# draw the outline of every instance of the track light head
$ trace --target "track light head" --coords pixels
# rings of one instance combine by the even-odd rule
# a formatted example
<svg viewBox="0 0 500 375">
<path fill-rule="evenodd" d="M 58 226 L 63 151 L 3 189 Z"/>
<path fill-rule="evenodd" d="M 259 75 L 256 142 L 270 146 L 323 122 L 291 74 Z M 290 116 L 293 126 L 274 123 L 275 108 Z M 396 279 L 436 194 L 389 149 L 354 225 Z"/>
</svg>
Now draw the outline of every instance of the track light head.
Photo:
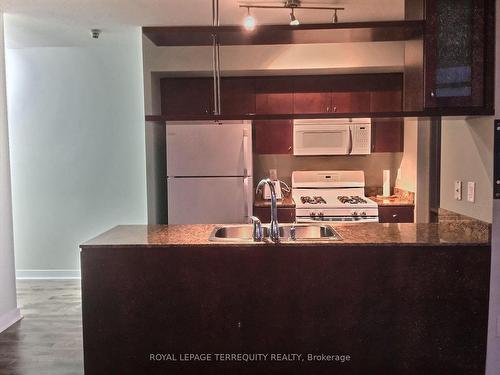
<svg viewBox="0 0 500 375">
<path fill-rule="evenodd" d="M 301 23 L 299 21 L 294 14 L 294 8 L 291 8 L 290 19 L 290 25 L 293 26 L 297 26 Z"/>
<path fill-rule="evenodd" d="M 247 15 L 244 19 L 243 23 L 244 27 L 247 31 L 252 31 L 255 29 L 256 25 L 256 21 L 254 17 L 250 14 L 250 7 L 248 7 L 247 10 Z"/>
</svg>

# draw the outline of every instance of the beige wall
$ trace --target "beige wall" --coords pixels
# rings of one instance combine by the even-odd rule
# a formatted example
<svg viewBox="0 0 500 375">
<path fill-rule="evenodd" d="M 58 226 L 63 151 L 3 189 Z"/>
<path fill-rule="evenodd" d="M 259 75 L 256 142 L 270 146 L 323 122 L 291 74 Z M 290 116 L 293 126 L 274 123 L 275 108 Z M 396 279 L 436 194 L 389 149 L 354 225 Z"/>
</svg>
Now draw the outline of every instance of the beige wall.
<svg viewBox="0 0 500 375">
<path fill-rule="evenodd" d="M 492 222 L 493 166 L 493 117 L 478 117 L 465 119 L 455 118 L 442 118 L 442 146 L 441 169 L 441 207 L 459 213 L 489 222 Z M 467 201 L 467 181 L 476 182 L 476 196 L 474 204 Z M 463 180 L 462 201 L 454 200 L 454 180 Z"/>
<path fill-rule="evenodd" d="M 270 168 L 278 170 L 278 178 L 290 185 L 292 171 L 297 170 L 361 170 L 365 171 L 366 187 L 382 187 L 382 171 L 385 169 L 391 170 L 391 186 L 394 186 L 397 170 L 399 168 L 403 154 L 401 153 L 374 153 L 374 154 L 363 156 L 328 156 L 318 157 L 312 156 L 304 157 L 288 155 L 254 155 L 254 182 L 258 182 L 262 177 L 268 177 L 268 172 Z"/>
<path fill-rule="evenodd" d="M 417 119 L 413 118 L 406 118 L 404 125 L 404 154 L 401 161 L 398 178 L 396 181 L 396 187 L 412 192 L 416 192 L 417 178 L 417 135 L 418 137 Z"/>
</svg>

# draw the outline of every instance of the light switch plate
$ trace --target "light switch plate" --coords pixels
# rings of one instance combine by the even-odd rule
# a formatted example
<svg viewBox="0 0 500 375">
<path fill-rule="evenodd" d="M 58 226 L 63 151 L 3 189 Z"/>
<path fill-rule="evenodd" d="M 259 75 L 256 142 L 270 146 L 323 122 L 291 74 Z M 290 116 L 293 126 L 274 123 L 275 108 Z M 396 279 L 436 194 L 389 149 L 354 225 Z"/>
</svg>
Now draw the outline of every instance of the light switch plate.
<svg viewBox="0 0 500 375">
<path fill-rule="evenodd" d="M 468 182 L 468 186 L 467 197 L 468 202 L 475 202 L 475 187 L 476 183 L 474 182 Z"/>
<path fill-rule="evenodd" d="M 457 180 L 456 182 L 455 180 L 454 191 L 454 196 L 455 200 L 461 201 L 462 199 L 462 181 Z"/>
</svg>

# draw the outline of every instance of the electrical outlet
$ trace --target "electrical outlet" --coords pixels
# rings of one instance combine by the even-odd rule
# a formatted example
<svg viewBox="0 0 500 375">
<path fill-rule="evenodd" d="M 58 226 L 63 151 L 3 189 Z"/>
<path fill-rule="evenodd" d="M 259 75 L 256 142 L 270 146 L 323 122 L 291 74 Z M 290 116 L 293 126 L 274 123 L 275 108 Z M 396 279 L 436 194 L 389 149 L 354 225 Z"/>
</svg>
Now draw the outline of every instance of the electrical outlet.
<svg viewBox="0 0 500 375">
<path fill-rule="evenodd" d="M 467 197 L 468 202 L 475 202 L 475 187 L 476 183 L 474 182 L 468 182 L 468 186 Z"/>
<path fill-rule="evenodd" d="M 454 191 L 454 196 L 455 200 L 461 201 L 462 199 L 462 181 L 458 180 L 456 182 L 455 180 Z"/>
</svg>

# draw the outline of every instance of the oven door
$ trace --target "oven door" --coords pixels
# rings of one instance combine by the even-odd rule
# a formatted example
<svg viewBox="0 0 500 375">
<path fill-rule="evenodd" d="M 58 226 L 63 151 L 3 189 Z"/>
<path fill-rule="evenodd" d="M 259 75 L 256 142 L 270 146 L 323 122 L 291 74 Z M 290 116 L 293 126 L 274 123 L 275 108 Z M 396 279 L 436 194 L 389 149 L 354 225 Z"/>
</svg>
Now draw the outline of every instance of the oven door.
<svg viewBox="0 0 500 375">
<path fill-rule="evenodd" d="M 349 125 L 317 124 L 294 124 L 294 155 L 345 155 L 349 154 L 352 146 L 351 133 Z"/>
<path fill-rule="evenodd" d="M 326 216 L 324 217 L 297 217 L 296 220 L 297 223 L 319 223 L 323 222 L 332 224 L 336 222 L 339 223 L 360 223 L 379 222 L 379 218 L 376 216 L 355 217 L 351 216 Z"/>
</svg>

